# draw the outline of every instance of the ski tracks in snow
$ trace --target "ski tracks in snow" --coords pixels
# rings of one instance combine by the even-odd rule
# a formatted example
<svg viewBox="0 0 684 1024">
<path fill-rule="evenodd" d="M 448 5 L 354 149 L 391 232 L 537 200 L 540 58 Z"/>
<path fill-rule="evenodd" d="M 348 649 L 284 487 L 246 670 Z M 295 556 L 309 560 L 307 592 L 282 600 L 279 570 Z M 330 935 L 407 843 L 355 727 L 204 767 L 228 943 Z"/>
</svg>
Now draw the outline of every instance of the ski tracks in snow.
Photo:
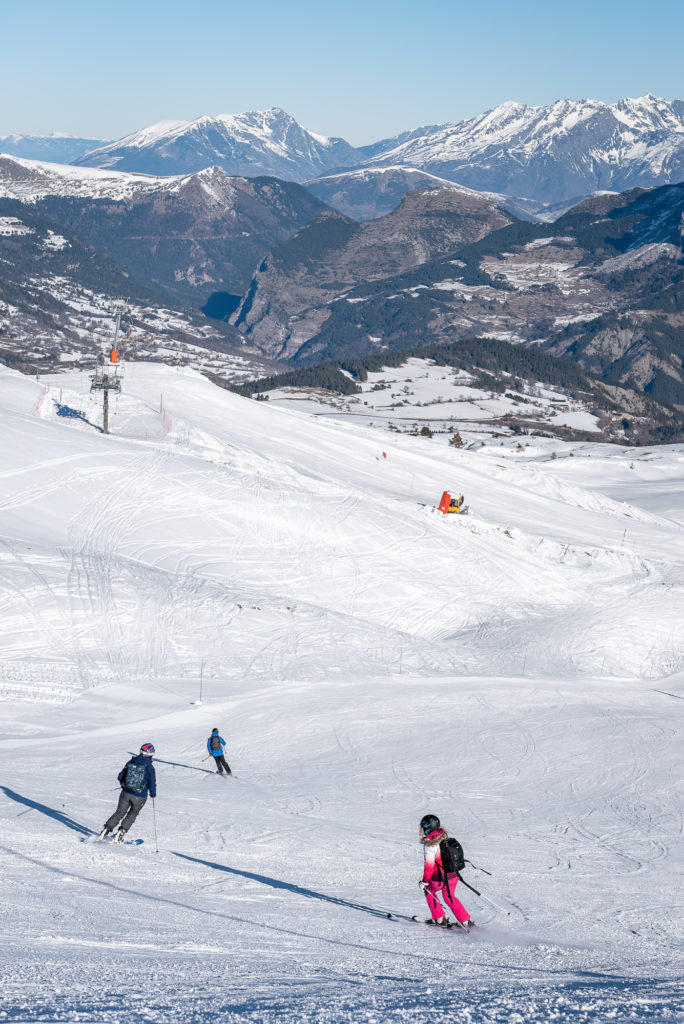
<svg viewBox="0 0 684 1024">
<path fill-rule="evenodd" d="M 80 636 L 73 637 L 78 656 L 100 657 L 115 674 L 124 677 L 152 669 L 150 651 L 145 663 L 140 664 L 131 632 L 140 610 L 132 604 L 127 609 L 123 603 L 123 594 L 117 585 L 126 574 L 130 575 L 122 549 L 123 542 L 131 533 L 145 508 L 150 477 L 161 473 L 170 456 L 166 451 L 145 450 L 123 472 L 112 472 L 112 482 L 98 488 L 91 499 L 70 522 L 68 529 L 70 561 L 66 578 L 72 621 L 90 623 L 94 630 L 88 638 L 88 647 L 83 651 Z M 151 634 L 157 645 L 163 632 L 158 622 Z M 159 603 L 158 612 L 163 608 L 171 612 L 167 594 Z M 145 583 L 138 573 L 137 585 Z M 160 508 L 159 519 L 164 517 Z"/>
</svg>

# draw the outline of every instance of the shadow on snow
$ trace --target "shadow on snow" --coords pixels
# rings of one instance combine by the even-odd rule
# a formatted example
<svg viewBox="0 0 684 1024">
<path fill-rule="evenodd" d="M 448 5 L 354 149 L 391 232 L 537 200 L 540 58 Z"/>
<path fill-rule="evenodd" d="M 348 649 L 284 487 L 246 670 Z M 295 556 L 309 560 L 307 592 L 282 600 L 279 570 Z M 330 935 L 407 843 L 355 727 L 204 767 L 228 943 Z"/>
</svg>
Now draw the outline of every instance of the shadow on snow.
<svg viewBox="0 0 684 1024">
<path fill-rule="evenodd" d="M 69 816 L 44 804 L 23 796 L 17 793 L 6 786 L 0 785 L 0 789 L 8 798 L 26 806 L 30 810 L 36 810 L 74 831 L 85 836 L 90 836 L 96 834 L 93 830 L 79 823 Z"/>
<path fill-rule="evenodd" d="M 58 876 L 78 879 L 82 882 L 185 911 L 240 924 L 256 925 L 265 931 L 311 940 L 322 941 L 326 944 L 418 960 L 423 964 L 428 961 L 444 964 L 458 964 L 462 962 L 460 956 L 452 957 L 445 953 L 437 957 L 426 951 L 396 950 L 387 945 L 379 946 L 325 936 L 321 934 L 313 935 L 293 929 L 251 920 L 212 909 L 200 907 L 164 896 L 129 888 L 98 878 L 90 878 L 47 863 L 39 859 L 1 845 L 0 851 Z M 171 851 L 176 856 L 198 864 L 255 880 L 279 888 L 384 917 L 384 911 L 318 893 L 252 873 L 236 870 L 208 861 Z M 591 981 L 601 986 L 607 982 L 612 986 L 628 988 L 635 980 L 599 970 L 552 968 L 536 964 L 533 969 L 535 976 L 565 979 L 575 986 Z M 530 973 L 530 966 L 484 961 L 483 966 L 502 969 L 512 978 L 516 974 Z M 56 812 L 20 797 L 18 802 L 27 802 L 51 816 L 65 817 Z M 479 964 L 477 960 L 470 959 L 471 966 Z M 68 826 L 81 829 L 76 822 Z"/>
<path fill-rule="evenodd" d="M 387 911 L 304 888 L 295 884 L 212 862 L 174 851 L 174 856 L 217 870 L 229 873 L 233 875 L 255 881 L 275 889 L 285 890 L 295 894 L 367 913 L 380 918 L 387 919 Z M 412 920 L 408 915 L 393 914 L 393 916 L 406 920 Z"/>
</svg>

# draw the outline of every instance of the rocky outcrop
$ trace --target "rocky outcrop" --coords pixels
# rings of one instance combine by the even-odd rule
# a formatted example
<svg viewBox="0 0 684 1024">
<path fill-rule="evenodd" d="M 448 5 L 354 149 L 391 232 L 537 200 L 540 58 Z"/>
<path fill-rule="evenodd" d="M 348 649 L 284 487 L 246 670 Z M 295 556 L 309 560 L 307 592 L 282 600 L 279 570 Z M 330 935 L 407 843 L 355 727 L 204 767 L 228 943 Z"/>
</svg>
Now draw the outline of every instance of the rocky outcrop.
<svg viewBox="0 0 684 1024">
<path fill-rule="evenodd" d="M 331 314 L 330 304 L 359 284 L 390 278 L 461 248 L 512 222 L 512 218 L 489 200 L 472 192 L 448 189 L 410 191 L 393 213 L 361 225 L 332 211 L 321 215 L 289 241 L 276 249 L 261 263 L 232 322 L 252 343 L 273 357 L 290 358 L 316 334 Z"/>
</svg>

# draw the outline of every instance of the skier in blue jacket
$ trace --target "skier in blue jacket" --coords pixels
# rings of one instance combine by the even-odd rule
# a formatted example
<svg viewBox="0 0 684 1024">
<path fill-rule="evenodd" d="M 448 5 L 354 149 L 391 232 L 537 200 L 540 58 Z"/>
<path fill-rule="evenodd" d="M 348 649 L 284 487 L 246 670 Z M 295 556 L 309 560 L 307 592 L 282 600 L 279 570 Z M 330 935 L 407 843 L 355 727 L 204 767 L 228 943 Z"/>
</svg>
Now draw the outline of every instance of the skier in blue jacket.
<svg viewBox="0 0 684 1024">
<path fill-rule="evenodd" d="M 156 773 L 151 761 L 156 749 L 151 743 L 146 743 L 141 746 L 139 754 L 131 757 L 117 777 L 121 787 L 121 792 L 116 810 L 105 823 L 98 838 L 105 839 L 120 822 L 119 830 L 114 841 L 123 843 L 127 833 L 146 801 L 148 794 L 154 799 L 156 795 Z"/>
<path fill-rule="evenodd" d="M 213 756 L 216 766 L 217 772 L 222 775 L 224 768 L 227 775 L 232 775 L 231 770 L 224 757 L 224 749 L 226 745 L 226 741 L 220 736 L 218 728 L 214 728 L 210 736 L 207 741 L 207 749 L 209 754 Z"/>
</svg>

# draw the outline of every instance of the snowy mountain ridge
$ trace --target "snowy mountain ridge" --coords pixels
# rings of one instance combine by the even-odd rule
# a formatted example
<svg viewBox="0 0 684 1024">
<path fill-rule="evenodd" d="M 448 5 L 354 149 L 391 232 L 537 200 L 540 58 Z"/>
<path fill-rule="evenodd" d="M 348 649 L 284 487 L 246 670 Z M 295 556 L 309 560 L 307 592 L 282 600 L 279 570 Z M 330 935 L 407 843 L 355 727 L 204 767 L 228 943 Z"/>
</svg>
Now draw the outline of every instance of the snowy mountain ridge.
<svg viewBox="0 0 684 1024">
<path fill-rule="evenodd" d="M 147 127 L 109 145 L 94 150 L 75 161 L 78 165 L 95 167 L 100 166 L 158 174 L 191 172 L 216 163 L 229 174 L 253 176 L 267 175 L 298 181 L 316 176 L 329 167 L 348 165 L 358 162 L 358 153 L 342 139 L 333 138 L 310 132 L 279 107 L 264 111 L 251 111 L 235 115 L 202 116 L 190 121 L 164 121 Z"/>
<path fill-rule="evenodd" d="M 448 189 L 471 197 L 490 199 L 499 205 L 506 204 L 507 197 L 492 193 L 481 193 L 444 178 L 438 177 L 410 166 L 398 165 L 372 166 L 341 171 L 304 182 L 307 189 L 334 209 L 358 221 L 371 220 L 391 212 L 399 206 L 402 198 L 407 192 L 419 189 Z"/>
<path fill-rule="evenodd" d="M 311 132 L 280 108 L 215 116 L 204 115 L 190 121 L 160 121 L 107 145 L 97 147 L 72 161 L 79 165 L 157 174 L 184 174 L 217 164 L 230 175 L 269 175 L 302 182 L 348 168 L 408 166 L 486 193 L 494 193 L 529 202 L 529 213 L 603 191 L 622 191 L 634 187 L 650 187 L 684 180 L 684 101 L 662 99 L 650 93 L 638 98 L 625 98 L 611 104 L 593 99 L 564 99 L 547 106 L 530 106 L 510 100 L 475 117 L 450 123 L 420 127 L 357 149 L 344 140 Z"/>
<path fill-rule="evenodd" d="M 0 153 L 5 152 L 11 155 L 31 159 L 36 159 L 62 163 L 69 163 L 96 147 L 108 144 L 113 140 L 102 138 L 84 138 L 60 132 L 53 132 L 43 136 L 16 132 L 0 138 Z"/>
<path fill-rule="evenodd" d="M 363 148 L 362 152 L 378 158 L 381 154 L 408 151 L 420 155 L 421 161 L 441 159 L 460 155 L 472 146 L 509 142 L 526 133 L 526 145 L 531 149 L 548 145 L 548 139 L 565 135 L 599 115 L 607 115 L 633 133 L 642 132 L 672 132 L 677 135 L 684 135 L 684 100 L 669 101 L 648 94 L 636 99 L 625 98 L 611 105 L 599 100 L 560 100 L 548 106 L 531 106 L 513 101 L 507 101 L 473 118 L 437 125 L 423 126 Z"/>
<path fill-rule="evenodd" d="M 483 191 L 494 191 L 551 203 L 604 190 L 623 191 L 631 187 L 664 184 L 684 180 L 684 101 L 668 101 L 649 94 L 636 99 L 623 99 L 611 105 L 597 100 L 560 100 L 549 106 L 531 106 L 509 101 L 473 118 L 448 124 L 422 127 L 362 149 L 373 165 L 405 163 Z"/>
<path fill-rule="evenodd" d="M 84 168 L 64 163 L 57 163 L 20 158 L 0 151 L 0 198 L 9 198 L 32 202 L 49 196 L 92 197 L 104 197 L 116 200 L 124 199 L 136 194 L 174 187 L 175 183 L 183 180 L 184 176 L 156 176 L 98 168 Z"/>
<path fill-rule="evenodd" d="M 115 201 L 142 199 L 156 194 L 179 195 L 198 190 L 202 193 L 202 202 L 217 205 L 224 214 L 232 209 L 239 192 L 253 191 L 253 183 L 241 176 L 228 176 L 219 166 L 211 166 L 188 174 L 172 175 L 154 175 L 101 168 L 59 164 L 16 158 L 0 152 L 0 199 L 14 199 L 29 203 L 36 203 L 49 197 L 61 198 L 104 199 Z"/>
<path fill-rule="evenodd" d="M 623 98 L 612 104 L 593 99 L 564 99 L 547 106 L 530 106 L 510 100 L 475 117 L 461 121 L 419 127 L 356 149 L 344 140 L 307 130 L 281 108 L 215 116 L 203 115 L 192 120 L 164 120 L 142 128 L 117 141 L 88 147 L 89 151 L 64 156 L 56 146 L 61 139 L 33 140 L 29 137 L 7 136 L 0 144 L 10 155 L 72 162 L 76 165 L 155 175 L 183 175 L 218 165 L 230 176 L 274 176 L 286 180 L 306 182 L 350 169 L 409 168 L 483 192 L 519 201 L 523 214 L 548 216 L 560 204 L 569 205 L 595 193 L 674 183 L 684 180 L 684 101 L 663 99 L 650 93 L 638 98 Z M 356 200 L 353 207 L 370 217 L 374 203 Z M 357 180 L 357 189 L 366 186 L 371 194 L 378 188 L 369 178 Z M 380 205 L 380 213 L 388 212 L 386 203 Z M 81 146 L 85 140 L 65 140 Z"/>
</svg>

